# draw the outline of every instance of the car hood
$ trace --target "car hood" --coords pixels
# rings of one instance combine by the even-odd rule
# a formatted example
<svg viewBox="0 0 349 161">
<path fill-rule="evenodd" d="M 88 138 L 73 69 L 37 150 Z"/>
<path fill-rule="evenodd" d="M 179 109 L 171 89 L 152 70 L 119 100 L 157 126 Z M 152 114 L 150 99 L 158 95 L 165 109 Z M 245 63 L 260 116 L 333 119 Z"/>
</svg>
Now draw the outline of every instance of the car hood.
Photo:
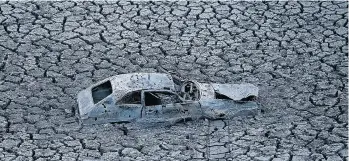
<svg viewBox="0 0 349 161">
<path fill-rule="evenodd" d="M 257 97 L 258 95 L 258 87 L 252 84 L 247 83 L 245 84 L 218 84 L 212 83 L 214 84 L 211 84 L 215 92 L 228 97 L 233 100 L 238 101 L 251 96 Z"/>
</svg>

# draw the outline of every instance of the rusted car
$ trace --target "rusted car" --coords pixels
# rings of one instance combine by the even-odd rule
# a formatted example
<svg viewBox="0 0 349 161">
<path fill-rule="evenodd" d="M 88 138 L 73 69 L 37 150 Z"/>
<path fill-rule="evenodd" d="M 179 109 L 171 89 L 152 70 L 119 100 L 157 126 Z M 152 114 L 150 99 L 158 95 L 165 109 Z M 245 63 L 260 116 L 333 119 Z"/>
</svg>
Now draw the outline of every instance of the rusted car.
<svg viewBox="0 0 349 161">
<path fill-rule="evenodd" d="M 171 75 L 162 73 L 131 73 L 118 75 L 105 79 L 89 87 L 78 94 L 79 117 L 83 124 L 97 124 L 115 122 L 139 122 L 169 122 L 173 123 L 187 119 L 209 118 L 210 119 L 221 119 L 233 117 L 239 115 L 248 115 L 255 114 L 258 110 L 257 104 L 254 100 L 258 94 L 258 88 L 251 84 L 227 84 L 205 83 L 200 83 L 194 80 L 183 82 L 178 90 Z"/>
</svg>

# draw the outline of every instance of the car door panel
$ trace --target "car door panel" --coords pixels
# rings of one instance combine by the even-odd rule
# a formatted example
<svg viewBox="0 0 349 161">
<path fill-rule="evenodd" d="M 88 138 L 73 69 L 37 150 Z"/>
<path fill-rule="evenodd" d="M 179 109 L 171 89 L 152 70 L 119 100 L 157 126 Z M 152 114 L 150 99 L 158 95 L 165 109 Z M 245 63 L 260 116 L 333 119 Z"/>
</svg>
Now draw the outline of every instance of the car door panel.
<svg viewBox="0 0 349 161">
<path fill-rule="evenodd" d="M 163 105 L 154 105 L 150 106 L 143 106 L 141 119 L 137 120 L 140 122 L 162 122 L 166 121 L 165 117 L 163 117 Z"/>
<path fill-rule="evenodd" d="M 109 97 L 103 102 L 99 104 L 89 113 L 89 117 L 90 117 L 97 122 L 101 122 L 105 121 L 112 122 L 128 122 L 141 117 L 141 112 L 142 108 L 141 104 L 128 104 L 116 105 L 116 101 L 113 97 Z"/>
</svg>

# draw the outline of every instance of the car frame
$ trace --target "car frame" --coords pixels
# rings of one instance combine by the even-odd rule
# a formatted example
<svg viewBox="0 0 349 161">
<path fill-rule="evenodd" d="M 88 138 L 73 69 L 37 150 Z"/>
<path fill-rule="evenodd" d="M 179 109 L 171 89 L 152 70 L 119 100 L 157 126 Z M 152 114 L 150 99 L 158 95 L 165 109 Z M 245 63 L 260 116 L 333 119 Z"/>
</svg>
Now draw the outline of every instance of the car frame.
<svg viewBox="0 0 349 161">
<path fill-rule="evenodd" d="M 258 93 L 258 88 L 250 84 L 239 85 L 229 84 L 220 84 L 200 83 L 193 80 L 189 81 L 183 82 L 179 91 L 176 89 L 171 76 L 167 74 L 159 73 L 133 73 L 114 76 L 101 81 L 78 93 L 79 115 L 80 119 L 83 124 L 93 124 L 131 122 L 147 122 L 152 123 L 167 122 L 174 123 L 183 120 L 204 118 L 213 119 L 224 119 L 244 115 L 252 115 L 258 112 L 258 106 L 254 99 Z M 232 87 L 240 91 L 234 94 L 226 90 L 227 87 Z M 242 92 L 240 90 L 245 88 L 249 89 Z M 197 97 L 189 97 L 185 95 L 192 95 Z"/>
</svg>

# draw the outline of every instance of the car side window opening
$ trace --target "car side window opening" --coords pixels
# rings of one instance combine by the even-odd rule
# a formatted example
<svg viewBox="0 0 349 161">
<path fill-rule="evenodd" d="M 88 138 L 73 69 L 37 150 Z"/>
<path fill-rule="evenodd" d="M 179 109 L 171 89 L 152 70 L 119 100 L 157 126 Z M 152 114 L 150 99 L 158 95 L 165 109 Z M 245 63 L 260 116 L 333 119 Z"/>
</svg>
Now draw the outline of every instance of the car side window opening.
<svg viewBox="0 0 349 161">
<path fill-rule="evenodd" d="M 133 91 L 135 92 L 131 92 L 127 94 L 118 101 L 118 104 L 141 104 L 141 91 Z"/>
<path fill-rule="evenodd" d="M 111 94 L 112 94 L 112 86 L 110 81 L 107 81 L 97 86 L 92 88 L 91 93 L 92 91 L 92 95 L 93 101 L 95 104 L 102 100 Z"/>
<path fill-rule="evenodd" d="M 179 97 L 175 94 L 168 92 L 145 92 L 144 95 L 145 102 L 145 106 L 163 105 L 166 104 L 176 103 L 180 103 L 181 101 Z"/>
</svg>

